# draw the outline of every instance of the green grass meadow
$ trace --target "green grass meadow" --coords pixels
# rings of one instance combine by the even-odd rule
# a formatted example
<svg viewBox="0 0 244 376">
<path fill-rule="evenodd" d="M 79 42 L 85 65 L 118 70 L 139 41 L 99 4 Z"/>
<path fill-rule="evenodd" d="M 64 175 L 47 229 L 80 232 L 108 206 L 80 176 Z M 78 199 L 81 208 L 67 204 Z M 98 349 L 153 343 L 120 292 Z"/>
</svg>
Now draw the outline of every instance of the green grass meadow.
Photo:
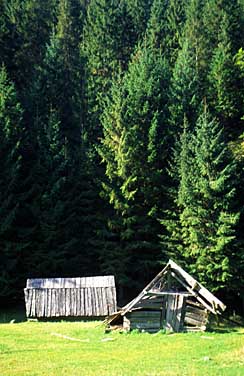
<svg viewBox="0 0 244 376">
<path fill-rule="evenodd" d="M 244 328 L 221 328 L 213 332 L 199 333 L 166 334 L 162 333 L 152 334 L 132 332 L 128 334 L 116 332 L 105 333 L 103 324 L 99 322 L 27 322 L 15 316 L 1 314 L 0 319 L 0 376 L 37 376 L 41 375 L 50 376 L 58 376 L 62 375 L 73 376 L 89 376 L 93 375 L 104 376 L 125 376 L 140 375 L 147 376 L 170 375 L 228 375 L 233 376 L 244 375 Z M 15 317 L 15 323 L 11 319 Z"/>
</svg>

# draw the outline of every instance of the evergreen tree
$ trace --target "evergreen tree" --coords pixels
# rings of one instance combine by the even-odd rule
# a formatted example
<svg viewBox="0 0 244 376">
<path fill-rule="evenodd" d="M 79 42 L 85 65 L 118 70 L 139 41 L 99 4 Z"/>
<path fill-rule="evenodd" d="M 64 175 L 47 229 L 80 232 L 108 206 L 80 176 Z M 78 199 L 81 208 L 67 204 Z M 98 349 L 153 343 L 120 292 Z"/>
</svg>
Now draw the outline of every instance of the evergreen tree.
<svg viewBox="0 0 244 376">
<path fill-rule="evenodd" d="M 99 150 L 105 164 L 108 182 L 104 181 L 104 187 L 117 215 L 117 220 L 111 224 L 115 230 L 119 239 L 119 250 L 115 253 L 123 252 L 121 267 L 126 276 L 130 278 L 131 283 L 139 282 L 143 283 L 151 277 L 159 259 L 158 228 L 157 217 L 163 201 L 164 192 L 162 187 L 166 179 L 165 160 L 167 153 L 167 139 L 168 135 L 167 120 L 167 98 L 163 93 L 167 91 L 168 79 L 168 66 L 162 58 L 159 51 L 155 51 L 144 47 L 137 49 L 125 78 L 116 82 L 102 118 L 104 130 L 104 138 Z M 133 266 L 130 271 L 127 271 L 128 262 Z"/>
<path fill-rule="evenodd" d="M 233 40 L 230 39 L 230 33 L 229 18 L 226 13 L 222 16 L 222 21 L 220 25 L 220 30 L 218 36 L 218 45 L 214 50 L 212 60 L 210 66 L 210 70 L 208 78 L 209 80 L 209 91 L 208 89 L 209 102 L 213 111 L 224 126 L 228 127 L 228 131 L 232 134 L 239 130 L 238 129 L 242 112 L 243 96 L 243 84 L 241 79 L 240 81 L 240 73 L 233 59 L 233 48 L 232 44 Z"/>
<path fill-rule="evenodd" d="M 44 8 L 42 1 L 25 0 L 21 1 L 12 0 L 8 1 L 3 0 L 1 3 L 3 13 L 2 15 L 4 23 L 3 33 L 1 38 L 2 42 L 1 55 L 1 59 L 7 67 L 10 77 L 14 81 L 17 88 L 21 93 L 21 101 L 23 106 L 28 110 L 28 90 L 32 81 L 35 70 L 41 64 L 45 51 L 45 45 L 48 40 L 51 26 L 55 18 L 55 12 L 57 0 L 46 0 Z"/>
<path fill-rule="evenodd" d="M 192 126 L 193 125 L 198 113 L 200 104 L 200 92 L 201 92 L 198 73 L 195 64 L 195 55 L 194 50 L 187 39 L 186 39 L 179 53 L 173 72 L 171 83 L 170 96 L 170 119 L 172 126 L 172 133 L 176 135 L 182 128 L 184 121 L 185 116 Z"/>
<path fill-rule="evenodd" d="M 203 5 L 201 0 L 191 0 L 186 9 L 186 22 L 184 27 L 183 36 L 181 40 L 181 49 L 179 50 L 177 59 L 173 71 L 171 87 L 171 106 L 170 110 L 171 114 L 171 121 L 174 132 L 182 128 L 185 116 L 190 125 L 193 125 L 198 117 L 200 104 L 205 95 L 206 85 L 206 76 L 207 72 L 206 68 L 207 64 L 205 57 L 207 47 L 202 30 L 203 30 L 202 13 Z"/>
<path fill-rule="evenodd" d="M 42 247 L 42 257 L 43 265 L 49 264 L 48 270 L 54 275 L 60 274 L 69 276 L 73 273 L 87 275 L 89 271 L 89 266 L 93 263 L 93 272 L 98 272 L 97 253 L 98 248 L 97 229 L 100 218 L 98 214 L 99 198 L 96 187 L 95 176 L 90 156 L 87 150 L 87 142 L 85 136 L 83 84 L 83 60 L 79 52 L 80 39 L 76 32 L 80 13 L 77 9 L 77 1 L 70 2 L 66 0 L 62 0 L 59 6 L 58 21 L 57 26 L 52 35 L 47 50 L 39 85 L 46 103 L 41 103 L 42 121 L 46 133 L 48 161 L 50 173 L 50 179 L 43 197 L 42 230 L 44 241 Z"/>
<path fill-rule="evenodd" d="M 131 52 L 134 46 L 133 37 L 133 32 L 124 2 L 117 0 L 92 0 L 89 4 L 87 12 L 87 18 L 84 30 L 84 42 L 83 49 L 87 60 L 86 79 L 87 112 L 86 125 L 89 142 L 96 144 L 103 133 L 100 123 L 100 116 L 103 108 L 104 98 L 108 93 L 110 89 L 112 80 L 119 72 L 125 70 L 127 67 Z"/>
<path fill-rule="evenodd" d="M 175 62 L 177 55 L 178 50 L 180 47 L 180 39 L 182 36 L 182 32 L 185 19 L 185 2 L 181 0 L 182 1 L 168 0 L 154 0 L 151 9 L 151 11 L 146 32 L 146 38 L 149 45 L 153 45 L 157 48 L 160 48 L 162 52 L 172 65 L 172 69 Z"/>
<path fill-rule="evenodd" d="M 231 160 L 230 153 L 223 138 L 223 130 L 215 120 L 211 120 L 205 111 L 199 118 L 197 122 L 195 133 L 191 134 L 185 131 L 181 137 L 181 147 L 176 160 L 178 184 L 178 192 L 175 198 L 178 213 L 178 219 L 174 225 L 172 221 L 168 222 L 168 228 L 172 236 L 176 240 L 173 245 L 177 244 L 179 258 L 184 260 L 189 269 L 203 282 L 213 290 L 217 290 L 226 287 L 231 288 L 231 282 L 238 271 L 238 264 L 241 260 L 241 255 L 237 253 L 235 248 L 236 228 L 240 214 L 234 210 L 234 206 L 236 165 Z"/>
<path fill-rule="evenodd" d="M 16 92 L 13 84 L 9 79 L 5 68 L 3 65 L 0 70 L 0 90 L 1 94 L 0 105 L 0 115 L 1 163 L 0 186 L 1 186 L 0 195 L 0 239 L 1 257 L 0 276 L 1 296 L 5 298 L 13 297 L 16 292 L 16 283 L 19 283 L 20 276 L 19 263 L 23 256 L 24 246 L 23 242 L 21 243 L 19 238 L 17 218 L 20 208 L 18 185 L 19 181 L 19 173 L 21 160 L 20 153 L 20 140 L 22 128 L 22 118 L 23 112 L 17 98 Z"/>
<path fill-rule="evenodd" d="M 128 11 L 128 15 L 130 16 L 132 23 L 132 27 L 134 38 L 134 42 L 135 44 L 141 41 L 143 38 L 147 28 L 147 24 L 149 20 L 151 11 L 152 3 L 153 5 L 153 0 L 125 0 L 125 2 L 127 6 Z"/>
</svg>

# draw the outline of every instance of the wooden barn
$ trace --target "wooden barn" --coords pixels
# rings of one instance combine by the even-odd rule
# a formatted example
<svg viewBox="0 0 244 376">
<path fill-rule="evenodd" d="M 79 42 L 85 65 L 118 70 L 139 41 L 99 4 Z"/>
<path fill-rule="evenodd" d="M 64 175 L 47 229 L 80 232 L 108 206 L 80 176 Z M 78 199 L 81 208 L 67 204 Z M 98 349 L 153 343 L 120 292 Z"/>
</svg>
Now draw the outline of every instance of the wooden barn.
<svg viewBox="0 0 244 376">
<path fill-rule="evenodd" d="M 221 314 L 226 308 L 224 304 L 173 261 L 170 259 L 166 266 L 143 290 L 138 296 L 119 311 L 111 315 L 107 318 L 107 322 L 110 327 L 121 325 L 126 330 L 138 329 L 142 331 L 156 332 L 161 329 L 165 329 L 176 332 L 185 331 L 202 331 L 206 330 L 209 314 Z"/>
<path fill-rule="evenodd" d="M 44 318 L 67 317 L 93 317 L 106 316 L 111 314 L 117 310 L 116 293 L 115 281 L 114 276 L 95 276 L 97 277 L 75 278 L 59 278 L 37 279 L 28 279 L 26 287 L 24 290 L 26 307 L 26 313 L 27 317 Z"/>
</svg>

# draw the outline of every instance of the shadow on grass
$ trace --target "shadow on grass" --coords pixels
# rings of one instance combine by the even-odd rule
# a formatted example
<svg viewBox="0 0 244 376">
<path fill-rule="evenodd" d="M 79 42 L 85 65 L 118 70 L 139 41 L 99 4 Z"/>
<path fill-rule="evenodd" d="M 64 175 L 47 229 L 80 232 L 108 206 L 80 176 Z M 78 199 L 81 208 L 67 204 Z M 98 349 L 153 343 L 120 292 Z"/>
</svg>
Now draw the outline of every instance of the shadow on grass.
<svg viewBox="0 0 244 376">
<path fill-rule="evenodd" d="M 0 324 L 15 323 L 22 323 L 28 321 L 49 322 L 85 322 L 98 321 L 102 324 L 105 317 L 83 317 L 85 316 L 79 317 L 80 316 L 74 317 L 59 317 L 37 318 L 27 318 L 26 316 L 25 307 L 22 305 L 14 307 L 8 308 L 10 307 L 2 308 L 0 310 Z"/>
<path fill-rule="evenodd" d="M 71 316 L 67 317 L 63 316 L 65 317 L 56 317 L 42 318 L 38 318 L 37 321 L 42 322 L 87 322 L 98 321 L 102 324 L 105 318 L 105 315 L 104 317 L 98 316 L 100 317 L 96 317 L 88 316 L 90 317 L 79 316 L 73 317 Z M 35 320 L 34 318 L 33 320 Z"/>
<path fill-rule="evenodd" d="M 207 332 L 212 333 L 225 334 L 229 333 L 233 333 L 238 332 L 239 329 L 236 327 L 213 327 L 207 330 L 209 331 Z"/>
<path fill-rule="evenodd" d="M 13 323 L 17 323 L 26 322 L 27 320 L 25 311 L 25 307 L 23 305 L 19 305 L 15 307 L 11 307 L 1 308 L 0 311 L 0 324 Z"/>
</svg>

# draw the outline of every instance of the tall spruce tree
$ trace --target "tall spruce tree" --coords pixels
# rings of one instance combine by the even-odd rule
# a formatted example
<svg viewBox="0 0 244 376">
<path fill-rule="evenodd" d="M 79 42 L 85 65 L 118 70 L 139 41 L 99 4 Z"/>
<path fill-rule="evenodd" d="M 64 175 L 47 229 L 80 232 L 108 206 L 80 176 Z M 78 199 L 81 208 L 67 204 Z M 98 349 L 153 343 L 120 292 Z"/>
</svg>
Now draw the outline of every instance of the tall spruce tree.
<svg viewBox="0 0 244 376">
<path fill-rule="evenodd" d="M 0 36 L 0 40 L 2 40 L 1 59 L 7 67 L 11 79 L 14 80 L 17 90 L 21 92 L 21 103 L 28 112 L 28 104 L 30 84 L 32 81 L 35 70 L 42 62 L 45 52 L 45 46 L 48 41 L 51 27 L 55 19 L 55 13 L 57 0 L 47 0 L 44 8 L 42 1 L 25 0 L 21 1 L 12 0 L 8 1 L 1 1 L 3 22 L 4 27 L 2 36 Z M 26 111 L 25 117 L 28 116 Z"/>
<path fill-rule="evenodd" d="M 138 286 L 150 278 L 157 267 L 159 259 L 158 226 L 157 217 L 163 202 L 164 191 L 163 187 L 166 179 L 165 160 L 167 153 L 167 139 L 168 135 L 167 118 L 167 98 L 166 94 L 168 85 L 168 65 L 162 58 L 159 50 L 155 50 L 139 46 L 132 60 L 125 78 L 115 82 L 111 97 L 108 101 L 102 120 L 104 131 L 104 137 L 99 151 L 106 168 L 106 174 L 108 181 L 103 183 L 108 197 L 116 212 L 116 219 L 112 226 L 117 232 L 119 248 L 118 253 L 121 253 L 121 266 L 125 275 L 129 277 L 130 283 Z M 133 265 L 129 271 L 127 264 Z"/>
<path fill-rule="evenodd" d="M 50 177 L 43 200 L 42 230 L 44 240 L 42 248 L 42 255 L 43 265 L 49 264 L 48 270 L 54 275 L 60 274 L 69 276 L 73 273 L 87 275 L 91 264 L 94 266 L 94 272 L 98 272 L 97 239 L 96 230 L 99 226 L 98 204 L 99 198 L 96 187 L 95 178 L 93 171 L 93 164 L 89 164 L 91 158 L 87 150 L 87 142 L 85 138 L 83 83 L 84 78 L 83 74 L 84 70 L 83 59 L 80 55 L 80 34 L 77 29 L 83 8 L 78 6 L 80 2 L 63 0 L 59 3 L 58 24 L 51 36 L 50 44 L 48 46 L 39 85 L 44 94 L 45 102 L 41 103 L 43 116 L 41 120 L 45 129 L 49 162 Z M 52 257 L 47 256 L 52 253 Z"/>
<path fill-rule="evenodd" d="M 99 139 L 102 135 L 102 128 L 100 122 L 100 116 L 103 108 L 104 98 L 108 93 L 110 89 L 112 80 L 120 71 L 124 71 L 127 67 L 130 56 L 134 46 L 133 31 L 131 24 L 131 20 L 126 9 L 125 3 L 118 0 L 92 0 L 88 6 L 86 22 L 84 30 L 84 43 L 81 45 L 87 60 L 86 67 L 86 85 L 87 111 L 86 126 L 88 135 L 88 139 L 91 144 L 97 144 Z"/>
<path fill-rule="evenodd" d="M 238 133 L 242 125 L 240 121 L 243 104 L 243 83 L 240 77 L 240 73 L 234 61 L 234 55 L 237 53 L 236 46 L 237 41 L 234 39 L 232 34 L 236 34 L 240 26 L 237 19 L 235 21 L 235 29 L 233 29 L 233 25 L 229 23 L 233 22 L 233 16 L 222 9 L 222 15 L 219 21 L 219 29 L 217 35 L 217 39 L 215 48 L 212 48 L 212 56 L 210 59 L 211 62 L 209 67 L 208 82 L 208 93 L 209 103 L 212 110 L 224 126 L 228 128 L 229 134 L 233 136 L 234 134 Z"/>
<path fill-rule="evenodd" d="M 180 47 L 180 39 L 182 36 L 183 27 L 185 19 L 185 1 L 165 0 L 154 0 L 151 7 L 150 17 L 148 23 L 146 31 L 146 39 L 149 44 L 161 49 L 163 55 L 168 59 L 171 64 L 173 68 L 177 55 L 178 50 Z"/>
<path fill-rule="evenodd" d="M 0 186 L 1 186 L 0 195 L 0 239 L 1 257 L 0 276 L 1 298 L 13 298 L 16 293 L 16 284 L 20 283 L 21 277 L 20 262 L 23 257 L 26 244 L 21 235 L 21 227 L 18 221 L 19 215 L 21 210 L 19 197 L 20 195 L 19 187 L 20 179 L 20 167 L 21 163 L 20 146 L 21 132 L 23 131 L 22 124 L 23 112 L 17 98 L 16 92 L 13 84 L 9 79 L 5 68 L 3 65 L 0 70 L 0 90 L 1 94 L 0 105 L 0 113 L 1 163 Z"/>
<path fill-rule="evenodd" d="M 124 0 L 126 4 L 128 12 L 129 17 L 131 18 L 134 41 L 136 43 L 140 42 L 143 38 L 147 28 L 147 24 L 149 20 L 150 17 L 153 0 Z"/>
<path fill-rule="evenodd" d="M 168 221 L 168 228 L 174 240 L 172 246 L 176 246 L 178 250 L 178 257 L 182 259 L 188 267 L 201 281 L 214 290 L 219 290 L 226 287 L 231 289 L 235 274 L 239 272 L 238 265 L 242 260 L 242 256 L 237 251 L 235 245 L 236 231 L 239 215 L 234 206 L 234 199 L 236 191 L 235 184 L 236 167 L 232 160 L 230 153 L 223 137 L 223 130 L 217 121 L 211 119 L 205 111 L 198 119 L 194 133 L 184 132 L 181 137 L 180 152 L 176 153 L 177 157 L 175 163 L 178 182 L 178 193 L 175 197 L 176 209 L 178 213 L 178 218 L 174 225 L 173 221 Z"/>
<path fill-rule="evenodd" d="M 181 129 L 184 121 L 185 116 L 190 125 L 193 125 L 198 117 L 200 104 L 205 95 L 206 84 L 207 64 L 205 57 L 207 46 L 204 38 L 202 17 L 203 3 L 201 0 L 191 0 L 187 6 L 186 11 L 186 21 L 183 32 L 183 35 L 180 42 L 181 46 L 179 50 L 177 59 L 173 70 L 171 86 L 171 104 L 170 108 L 171 116 L 171 123 L 175 133 Z"/>
</svg>

